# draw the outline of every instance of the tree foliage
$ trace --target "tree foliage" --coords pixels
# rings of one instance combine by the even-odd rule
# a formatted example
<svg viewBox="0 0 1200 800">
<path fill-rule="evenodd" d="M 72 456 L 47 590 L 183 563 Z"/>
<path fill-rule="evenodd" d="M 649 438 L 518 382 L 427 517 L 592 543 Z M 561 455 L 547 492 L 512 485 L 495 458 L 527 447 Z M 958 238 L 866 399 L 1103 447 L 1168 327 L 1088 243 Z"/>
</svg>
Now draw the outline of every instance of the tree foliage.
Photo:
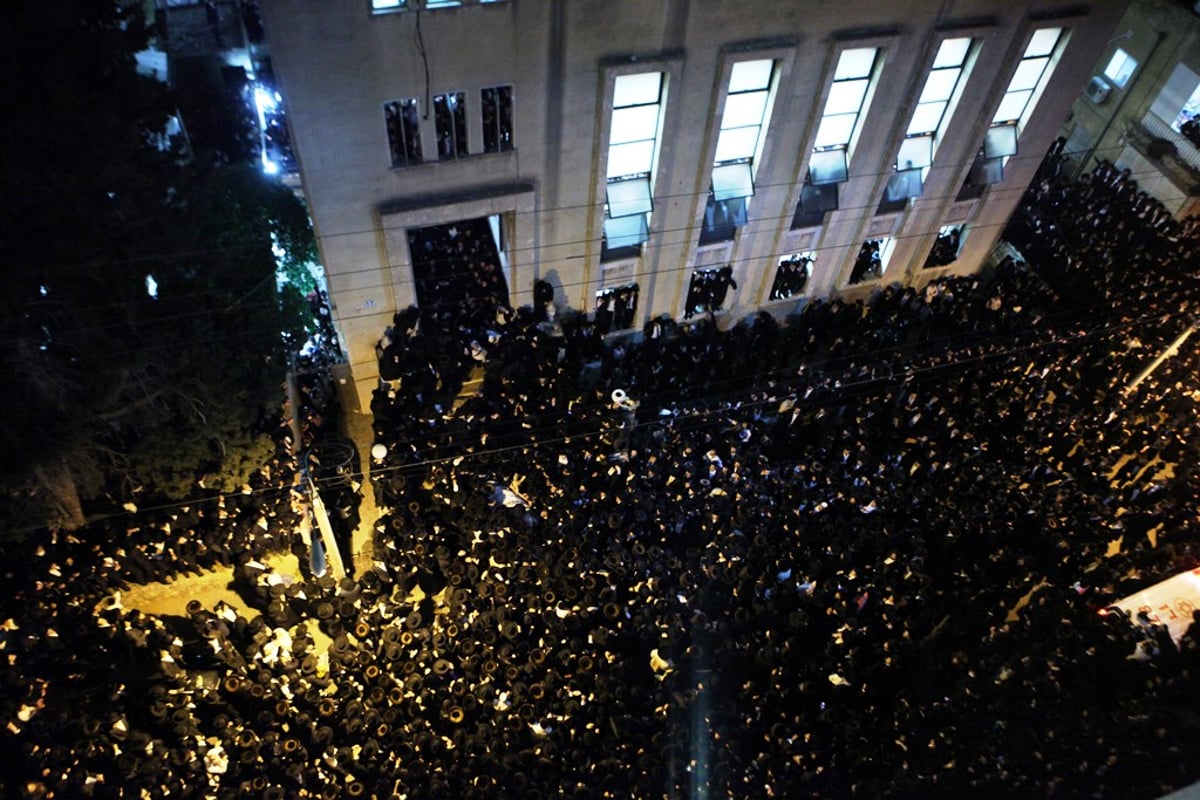
<svg viewBox="0 0 1200 800">
<path fill-rule="evenodd" d="M 8 283 L 0 301 L 0 320 L 5 336 L 0 404 L 0 479 L 9 499 L 9 522 L 35 520 L 52 524 L 80 524 L 80 508 L 71 509 L 70 494 L 123 501 L 134 491 L 176 499 L 196 492 L 201 477 L 207 487 L 224 487 L 242 481 L 267 451 L 263 436 L 281 404 L 287 357 L 283 334 L 297 342 L 302 330 L 294 297 L 284 304 L 276 290 L 274 244 L 282 246 L 291 262 L 310 260 L 314 251 L 303 208 L 289 190 L 268 180 L 252 166 L 181 160 L 179 150 L 156 145 L 175 104 L 167 87 L 137 73 L 134 54 L 148 41 L 140 6 L 93 0 L 17 0 L 6 7 L 6 23 L 0 29 L 8 121 L 0 129 L 5 156 L 0 183 L 6 201 L 0 210 L 0 253 Z"/>
</svg>

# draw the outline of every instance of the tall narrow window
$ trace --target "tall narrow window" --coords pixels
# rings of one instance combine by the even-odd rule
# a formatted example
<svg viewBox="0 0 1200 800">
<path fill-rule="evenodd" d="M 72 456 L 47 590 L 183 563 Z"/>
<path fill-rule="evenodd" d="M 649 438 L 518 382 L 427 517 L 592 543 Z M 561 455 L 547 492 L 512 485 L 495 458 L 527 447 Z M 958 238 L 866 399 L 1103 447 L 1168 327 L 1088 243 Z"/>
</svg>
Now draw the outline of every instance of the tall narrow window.
<svg viewBox="0 0 1200 800">
<path fill-rule="evenodd" d="M 481 89 L 481 100 L 484 153 L 492 153 L 512 150 L 514 146 L 513 127 L 513 104 L 512 100 L 513 90 L 511 85 Z"/>
<path fill-rule="evenodd" d="M 948 110 L 967 71 L 967 63 L 972 47 L 971 38 L 945 39 L 940 45 L 907 128 L 906 137 L 899 147 L 895 164 L 895 172 L 889 181 L 880 210 L 892 210 L 893 206 L 902 206 L 910 198 L 921 195 L 925 175 L 932 162 L 936 141 L 948 119 Z"/>
<path fill-rule="evenodd" d="M 772 82 L 775 71 L 775 61 L 767 59 L 734 63 L 732 69 L 717 144 L 711 179 L 711 189 L 701 234 L 701 244 L 731 239 L 739 226 L 746 223 L 748 199 L 753 196 L 755 167 L 763 141 L 762 131 L 770 111 Z"/>
<path fill-rule="evenodd" d="M 871 82 L 877 76 L 880 59 L 878 48 L 856 48 L 843 51 L 839 57 L 809 160 L 808 169 L 792 223 L 792 229 L 820 225 L 824 220 L 825 213 L 838 207 L 838 184 L 847 180 L 852 145 L 865 111 Z"/>
<path fill-rule="evenodd" d="M 1003 97 L 994 115 L 990 129 L 986 132 L 983 145 L 967 178 L 960 196 L 980 195 L 985 187 L 1003 180 L 1004 168 L 1010 158 L 1018 152 L 1019 129 L 1033 112 L 1038 94 L 1048 81 L 1053 71 L 1053 57 L 1063 39 L 1061 28 L 1044 28 L 1034 32 L 1015 70 Z"/>
<path fill-rule="evenodd" d="M 1060 28 L 1046 28 L 1035 31 L 1011 79 L 1004 96 L 993 118 L 993 125 L 1009 123 L 1021 125 L 1032 111 L 1031 102 L 1037 90 L 1042 87 L 1052 74 L 1051 61 L 1064 31 Z"/>
<path fill-rule="evenodd" d="M 878 57 L 877 48 L 859 48 L 845 51 L 840 55 L 822 117 L 819 124 L 809 165 L 809 179 L 815 185 L 843 182 L 848 178 L 849 149 L 865 107 L 869 87 Z"/>
<path fill-rule="evenodd" d="M 615 79 L 606 172 L 606 196 L 602 260 L 633 256 L 640 254 L 640 245 L 649 238 L 649 217 L 652 210 L 653 176 L 657 158 L 661 124 L 664 76 L 661 72 L 620 75 Z"/>
<path fill-rule="evenodd" d="M 466 122 L 465 95 L 464 91 L 434 95 L 433 99 L 435 122 L 438 139 L 438 156 L 440 160 L 445 160 L 468 156 L 468 148 Z"/>
<path fill-rule="evenodd" d="M 417 99 L 407 98 L 384 104 L 385 120 L 392 166 L 397 167 L 409 166 L 422 163 L 423 159 L 419 125 Z"/>
</svg>

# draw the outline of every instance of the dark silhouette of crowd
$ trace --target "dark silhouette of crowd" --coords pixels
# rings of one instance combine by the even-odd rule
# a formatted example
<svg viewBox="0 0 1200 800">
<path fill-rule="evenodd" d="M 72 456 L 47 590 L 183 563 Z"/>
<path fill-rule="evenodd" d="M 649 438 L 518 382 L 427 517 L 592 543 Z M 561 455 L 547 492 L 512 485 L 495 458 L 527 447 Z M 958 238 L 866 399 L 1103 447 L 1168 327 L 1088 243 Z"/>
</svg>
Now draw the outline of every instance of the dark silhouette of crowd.
<svg viewBox="0 0 1200 800">
<path fill-rule="evenodd" d="M 651 319 L 640 337 L 605 338 L 592 318 L 560 312 L 558 329 L 530 308 L 499 317 L 470 305 L 401 311 L 381 347 L 381 384 L 372 404 L 376 447 L 369 485 L 387 511 L 375 524 L 374 566 L 353 579 L 287 580 L 264 565 L 271 551 L 294 546 L 299 498 L 272 482 L 293 468 L 283 456 L 242 494 L 117 519 L 103 531 L 37 538 L 5 559 L 10 589 L 2 632 L 7 796 L 332 797 L 961 797 L 966 796 L 1153 797 L 1200 778 L 1197 737 L 1200 622 L 1177 644 L 1152 625 L 1103 611 L 1123 596 L 1200 562 L 1196 500 L 1197 348 L 1186 348 L 1128 393 L 1130 380 L 1197 318 L 1196 224 L 1141 214 L 1132 179 L 1103 164 L 1081 181 L 1047 180 L 1033 186 L 1006 236 L 1029 260 L 1007 259 L 979 277 L 940 277 L 920 288 L 883 286 L 865 301 L 811 300 L 783 324 L 763 312 L 721 332 L 710 315 L 688 323 Z M 128 582 L 171 578 L 191 566 L 235 565 L 246 608 L 189 606 L 187 618 L 153 617 L 122 607 L 112 592 Z M 305 433 L 328 424 L 312 388 Z M 482 369 L 481 390 L 460 398 L 464 369 Z M 317 628 L 333 641 L 326 652 L 314 644 Z"/>
<path fill-rule="evenodd" d="M 811 272 L 812 258 L 808 256 L 795 256 L 782 261 L 778 265 L 769 298 L 772 301 L 801 296 Z"/>
<path fill-rule="evenodd" d="M 432 226 L 409 231 L 408 238 L 418 299 L 424 309 L 438 309 L 448 314 L 488 324 L 497 306 L 508 308 L 508 286 L 501 267 L 497 245 L 487 218 L 477 218 L 448 225 Z"/>
<path fill-rule="evenodd" d="M 692 275 L 685 303 L 685 318 L 690 319 L 698 315 L 714 312 L 721 309 L 730 288 L 737 289 L 737 284 L 733 277 L 732 266 L 726 266 L 696 269 Z"/>
<path fill-rule="evenodd" d="M 925 263 L 925 268 L 931 268 L 949 265 L 957 260 L 961 244 L 962 226 L 953 226 L 939 233 Z"/>
<path fill-rule="evenodd" d="M 883 241 L 876 239 L 864 242 L 853 266 L 848 283 L 853 285 L 881 278 L 883 273 L 882 255 L 881 250 Z"/>
</svg>

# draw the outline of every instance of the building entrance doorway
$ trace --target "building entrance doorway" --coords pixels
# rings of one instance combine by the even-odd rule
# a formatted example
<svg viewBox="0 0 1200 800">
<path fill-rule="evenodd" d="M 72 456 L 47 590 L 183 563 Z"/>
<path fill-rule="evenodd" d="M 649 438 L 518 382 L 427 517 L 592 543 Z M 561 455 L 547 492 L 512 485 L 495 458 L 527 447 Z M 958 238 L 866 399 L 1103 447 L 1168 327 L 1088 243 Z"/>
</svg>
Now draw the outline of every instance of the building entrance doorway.
<svg viewBox="0 0 1200 800">
<path fill-rule="evenodd" d="M 418 304 L 424 314 L 469 325 L 485 325 L 494 321 L 498 308 L 510 308 L 508 281 L 505 277 L 501 218 L 495 217 L 495 225 L 487 216 L 409 230 L 407 234 Z"/>
</svg>

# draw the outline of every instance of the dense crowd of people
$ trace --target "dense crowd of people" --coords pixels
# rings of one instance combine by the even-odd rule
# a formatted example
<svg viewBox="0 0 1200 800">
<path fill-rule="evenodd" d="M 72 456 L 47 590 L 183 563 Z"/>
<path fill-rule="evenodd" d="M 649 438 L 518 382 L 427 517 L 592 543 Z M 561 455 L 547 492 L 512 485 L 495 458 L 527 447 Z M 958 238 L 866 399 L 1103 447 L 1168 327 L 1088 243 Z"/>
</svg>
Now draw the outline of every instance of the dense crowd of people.
<svg viewBox="0 0 1200 800">
<path fill-rule="evenodd" d="M 682 324 L 654 318 L 640 336 L 606 340 L 592 318 L 494 307 L 411 309 L 398 313 L 382 345 L 370 486 L 387 513 L 377 521 L 374 568 L 352 579 L 287 580 L 264 565 L 269 551 L 291 548 L 303 504 L 271 481 L 292 468 L 283 453 L 244 494 L 135 515 L 120 530 L 42 537 L 8 559 L 0 715 L 11 757 L 0 789 L 5 796 L 336 797 L 959 797 L 974 792 L 1063 797 L 1152 797 L 1200 778 L 1194 735 L 1200 668 L 1200 621 L 1176 644 L 1153 623 L 1106 612 L 1118 598 L 1200 562 L 1196 464 L 1197 348 L 1185 348 L 1132 391 L 1123 390 L 1197 315 L 1196 226 L 1137 211 L 1142 200 L 1129 177 L 1104 164 L 1081 182 L 1048 179 L 1033 185 L 1007 235 L 1033 267 L 1009 257 L 986 276 L 938 278 L 922 288 L 881 287 L 868 301 L 811 300 L 784 325 L 763 313 L 721 332 L 710 314 Z M 153 617 L 120 605 L 123 582 L 171 578 L 191 566 L 234 565 L 247 607 L 189 605 L 186 618 Z M 323 425 L 319 381 L 309 392 L 306 431 Z M 459 399 L 464 374 L 481 366 L 482 390 Z"/>
</svg>

